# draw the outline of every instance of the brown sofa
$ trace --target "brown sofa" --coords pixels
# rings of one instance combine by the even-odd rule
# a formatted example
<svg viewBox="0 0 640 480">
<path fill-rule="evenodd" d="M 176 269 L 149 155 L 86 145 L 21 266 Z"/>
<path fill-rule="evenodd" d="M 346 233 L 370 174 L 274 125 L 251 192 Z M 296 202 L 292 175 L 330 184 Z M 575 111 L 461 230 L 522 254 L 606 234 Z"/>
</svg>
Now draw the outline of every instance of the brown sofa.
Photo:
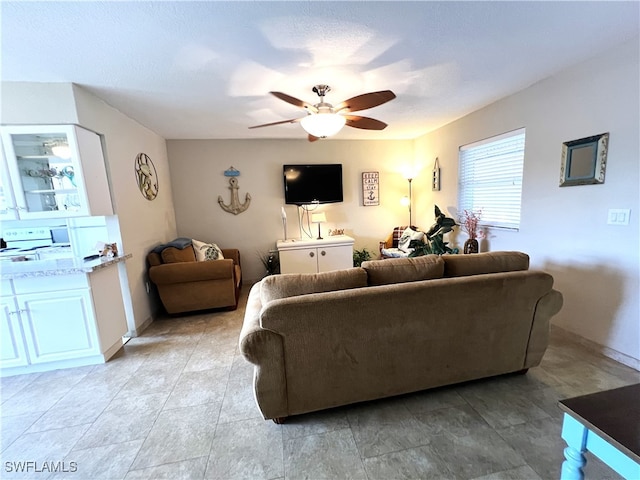
<svg viewBox="0 0 640 480">
<path fill-rule="evenodd" d="M 237 308 L 238 301 L 242 280 L 240 253 L 238 249 L 221 249 L 225 259 L 205 261 L 196 261 L 196 253 L 188 239 L 176 239 L 173 244 L 159 246 L 149 253 L 147 257 L 149 278 L 156 286 L 163 305 L 168 313 L 174 314 L 200 310 L 227 307 L 231 309 Z"/>
<path fill-rule="evenodd" d="M 293 274 L 269 276 L 253 286 L 250 292 L 239 343 L 243 356 L 254 365 L 254 388 L 257 404 L 264 418 L 280 422 L 287 416 L 513 372 L 522 372 L 539 364 L 547 347 L 550 319 L 562 307 L 562 295 L 553 289 L 553 278 L 545 272 L 528 270 L 529 256 L 518 252 L 497 252 L 471 255 L 424 256 L 363 262 L 362 267 L 317 274 Z"/>
</svg>

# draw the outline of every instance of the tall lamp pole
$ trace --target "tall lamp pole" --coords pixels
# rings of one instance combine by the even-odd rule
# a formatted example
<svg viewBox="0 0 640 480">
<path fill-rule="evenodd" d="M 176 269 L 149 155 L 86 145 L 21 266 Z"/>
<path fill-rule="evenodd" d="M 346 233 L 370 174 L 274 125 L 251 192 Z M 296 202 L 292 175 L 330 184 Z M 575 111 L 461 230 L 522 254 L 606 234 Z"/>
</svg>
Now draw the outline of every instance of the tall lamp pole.
<svg viewBox="0 0 640 480">
<path fill-rule="evenodd" d="M 410 219 L 409 223 L 409 227 L 413 226 L 412 225 L 412 191 L 411 187 L 412 183 L 412 178 L 408 178 L 409 186 L 409 203 L 408 207 L 409 211 L 409 217 Z"/>
</svg>

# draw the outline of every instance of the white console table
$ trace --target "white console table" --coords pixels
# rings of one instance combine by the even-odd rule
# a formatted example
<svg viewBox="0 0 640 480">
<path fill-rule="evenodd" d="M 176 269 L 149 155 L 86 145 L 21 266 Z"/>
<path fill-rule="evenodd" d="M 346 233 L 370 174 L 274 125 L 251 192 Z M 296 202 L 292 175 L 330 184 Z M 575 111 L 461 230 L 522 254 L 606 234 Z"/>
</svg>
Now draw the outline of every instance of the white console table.
<svg viewBox="0 0 640 480">
<path fill-rule="evenodd" d="M 290 240 L 277 242 L 277 248 L 279 255 L 281 273 L 314 273 L 349 268 L 353 267 L 353 249 L 354 239 L 345 235 L 337 235 L 318 240 Z"/>
</svg>

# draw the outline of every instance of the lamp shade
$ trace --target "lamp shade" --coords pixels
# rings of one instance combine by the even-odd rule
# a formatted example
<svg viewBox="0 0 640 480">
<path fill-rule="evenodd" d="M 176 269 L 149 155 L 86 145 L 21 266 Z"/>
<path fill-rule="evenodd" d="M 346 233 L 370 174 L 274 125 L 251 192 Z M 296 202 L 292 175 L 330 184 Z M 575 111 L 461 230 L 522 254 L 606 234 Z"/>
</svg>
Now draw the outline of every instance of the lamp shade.
<svg viewBox="0 0 640 480">
<path fill-rule="evenodd" d="M 346 123 L 345 117 L 339 114 L 333 113 L 319 113 L 306 116 L 301 120 L 301 124 L 304 130 L 311 135 L 320 138 L 328 137 L 338 133 Z"/>
<path fill-rule="evenodd" d="M 324 223 L 328 220 L 326 220 L 326 216 L 324 212 L 320 212 L 318 213 L 312 213 L 311 218 L 312 223 Z"/>
</svg>

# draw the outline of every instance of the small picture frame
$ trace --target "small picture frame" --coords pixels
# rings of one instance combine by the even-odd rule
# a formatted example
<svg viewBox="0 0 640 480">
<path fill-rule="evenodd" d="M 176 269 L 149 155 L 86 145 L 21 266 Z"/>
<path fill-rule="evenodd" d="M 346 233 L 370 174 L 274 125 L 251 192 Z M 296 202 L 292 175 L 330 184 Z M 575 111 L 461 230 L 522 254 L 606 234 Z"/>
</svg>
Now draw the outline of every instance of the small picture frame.
<svg viewBox="0 0 640 480">
<path fill-rule="evenodd" d="M 379 205 L 379 172 L 362 172 L 362 177 L 363 206 L 375 206 Z"/>
<path fill-rule="evenodd" d="M 438 158 L 436 158 L 434 164 L 434 166 L 432 172 L 432 191 L 440 191 L 440 170 Z"/>
<path fill-rule="evenodd" d="M 560 175 L 560 187 L 604 183 L 609 139 L 609 132 L 601 134 L 570 141 L 564 142 L 562 148 L 561 170 Z"/>
</svg>

